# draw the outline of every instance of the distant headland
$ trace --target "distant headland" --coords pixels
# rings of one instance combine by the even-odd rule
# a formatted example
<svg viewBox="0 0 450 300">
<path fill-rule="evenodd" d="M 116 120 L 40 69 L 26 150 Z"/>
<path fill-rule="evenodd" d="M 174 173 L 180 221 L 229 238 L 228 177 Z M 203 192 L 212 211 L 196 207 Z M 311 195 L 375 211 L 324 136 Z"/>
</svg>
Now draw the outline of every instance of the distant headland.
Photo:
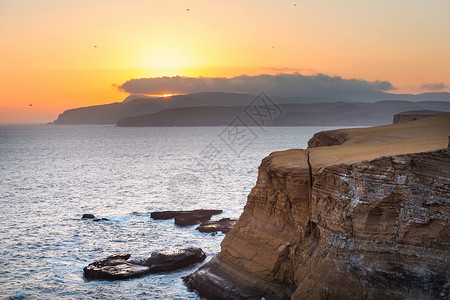
<svg viewBox="0 0 450 300">
<path fill-rule="evenodd" d="M 207 92 L 156 98 L 138 95 L 130 95 L 122 102 L 71 109 L 63 112 L 52 124 L 114 124 L 125 127 L 160 126 L 226 126 L 243 111 L 258 96 L 242 93 Z M 368 95 L 361 95 L 360 99 L 342 99 L 326 97 L 283 97 L 271 96 L 271 101 L 276 104 L 283 113 L 264 125 L 273 126 L 366 126 L 388 124 L 392 122 L 393 115 L 404 111 L 425 110 L 450 111 L 450 93 L 430 93 L 415 95 L 378 92 Z"/>
</svg>

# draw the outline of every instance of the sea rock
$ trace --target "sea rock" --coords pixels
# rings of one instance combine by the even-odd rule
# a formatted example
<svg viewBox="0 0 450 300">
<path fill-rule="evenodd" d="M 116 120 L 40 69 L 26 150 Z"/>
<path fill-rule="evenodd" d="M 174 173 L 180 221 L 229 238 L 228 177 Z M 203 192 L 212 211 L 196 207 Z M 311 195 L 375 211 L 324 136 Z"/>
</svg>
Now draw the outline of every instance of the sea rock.
<svg viewBox="0 0 450 300">
<path fill-rule="evenodd" d="M 92 214 L 83 214 L 82 219 L 93 219 L 96 217 Z"/>
<path fill-rule="evenodd" d="M 164 251 L 158 252 L 153 252 L 147 262 L 147 265 L 149 265 L 152 272 L 165 272 L 174 270 L 186 267 L 195 263 L 202 262 L 207 257 L 201 248 L 196 248 L 192 247 L 184 249 Z"/>
<path fill-rule="evenodd" d="M 272 299 L 448 299 L 450 295 L 450 230 L 448 225 L 450 213 L 450 150 L 447 146 L 448 130 L 450 126 L 450 114 L 405 123 L 371 128 L 341 130 L 348 137 L 344 144 L 311 148 L 305 150 L 297 149 L 272 153 L 261 162 L 256 185 L 249 194 L 247 203 L 240 218 L 221 244 L 221 252 L 195 272 L 184 278 L 186 285 L 206 299 L 245 299 L 250 297 Z"/>
<path fill-rule="evenodd" d="M 151 218 L 155 220 L 164 220 L 171 219 L 184 213 L 188 213 L 188 211 L 159 211 L 155 212 L 152 212 L 151 214 Z"/>
<path fill-rule="evenodd" d="M 199 209 L 201 210 L 177 211 L 170 211 L 152 212 L 150 217 L 157 220 L 162 219 L 168 219 L 175 218 L 175 224 L 179 226 L 187 226 L 192 225 L 199 224 L 210 219 L 214 215 L 220 214 L 224 211 L 220 210 L 207 210 Z"/>
<path fill-rule="evenodd" d="M 92 214 L 83 214 L 82 219 L 91 219 L 95 222 L 102 221 L 109 221 L 109 219 L 105 218 L 97 218 Z"/>
<path fill-rule="evenodd" d="M 188 226 L 192 225 L 199 224 L 210 219 L 213 216 L 209 214 L 185 214 L 177 216 L 173 219 L 175 220 L 175 225 L 180 226 Z"/>
<path fill-rule="evenodd" d="M 150 258 L 141 258 L 130 260 L 131 254 L 115 254 L 90 264 L 84 268 L 84 276 L 89 279 L 121 280 L 139 277 L 152 273 L 165 272 L 181 269 L 196 263 L 201 262 L 207 257 L 201 248 L 192 247 L 184 249 L 165 251 L 153 252 Z"/>
<path fill-rule="evenodd" d="M 151 218 L 156 220 L 163 219 L 163 220 L 167 219 L 171 219 L 181 215 L 191 214 L 198 215 L 215 215 L 220 214 L 224 211 L 220 210 L 210 210 L 200 209 L 198 210 L 177 211 L 162 211 L 152 212 L 151 214 Z"/>
<path fill-rule="evenodd" d="M 126 261 L 130 258 L 131 254 L 115 254 L 108 257 L 95 262 L 90 264 L 84 268 L 84 276 L 89 279 L 98 279 L 117 280 L 121 280 L 139 277 L 150 273 L 150 268 L 146 265 L 141 265 L 133 263 Z"/>
<path fill-rule="evenodd" d="M 209 221 L 201 223 L 196 229 L 197 230 L 201 232 L 210 233 L 215 233 L 220 231 L 221 232 L 226 234 L 230 231 L 236 222 L 238 220 L 228 218 L 224 218 L 217 221 Z"/>
</svg>

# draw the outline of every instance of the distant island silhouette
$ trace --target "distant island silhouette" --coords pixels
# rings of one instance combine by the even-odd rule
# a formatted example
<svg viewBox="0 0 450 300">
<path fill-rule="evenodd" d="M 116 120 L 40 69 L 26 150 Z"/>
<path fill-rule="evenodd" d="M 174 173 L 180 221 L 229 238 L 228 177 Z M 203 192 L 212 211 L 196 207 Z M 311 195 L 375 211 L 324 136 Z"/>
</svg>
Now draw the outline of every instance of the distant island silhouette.
<svg viewBox="0 0 450 300">
<path fill-rule="evenodd" d="M 71 109 L 60 114 L 53 124 L 116 124 L 120 126 L 226 126 L 240 115 L 245 120 L 246 116 L 241 115 L 245 108 L 255 99 L 256 95 L 219 92 L 206 92 L 166 97 L 150 97 L 139 95 L 130 95 L 122 102 Z M 269 126 L 326 126 L 379 125 L 392 123 L 392 116 L 403 111 L 416 110 L 427 110 L 450 111 L 450 93 L 428 93 L 416 95 L 378 92 L 361 96 L 361 100 L 320 97 L 271 97 L 272 101 L 283 111 L 282 115 L 265 124 Z M 247 126 L 256 125 L 249 122 L 244 122 Z"/>
</svg>

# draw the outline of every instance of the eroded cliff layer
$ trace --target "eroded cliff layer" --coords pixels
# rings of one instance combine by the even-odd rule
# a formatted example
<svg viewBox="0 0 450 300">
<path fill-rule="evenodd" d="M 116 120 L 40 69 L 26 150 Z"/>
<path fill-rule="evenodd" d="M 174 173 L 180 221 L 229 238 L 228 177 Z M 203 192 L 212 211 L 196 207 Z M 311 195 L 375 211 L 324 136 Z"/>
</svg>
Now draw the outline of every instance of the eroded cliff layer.
<svg viewBox="0 0 450 300">
<path fill-rule="evenodd" d="M 307 299 L 379 299 L 388 297 L 394 299 L 419 299 L 448 298 L 450 294 L 450 234 L 448 225 L 450 200 L 450 150 L 446 147 L 450 128 L 450 114 L 407 123 L 370 128 L 342 130 L 322 133 L 314 137 L 308 150 L 291 150 L 273 153 L 264 159 L 259 169 L 258 179 L 248 198 L 243 214 L 222 242 L 222 250 L 215 258 L 185 279 L 186 284 L 204 297 L 211 299 L 241 299 L 253 297 Z"/>
</svg>

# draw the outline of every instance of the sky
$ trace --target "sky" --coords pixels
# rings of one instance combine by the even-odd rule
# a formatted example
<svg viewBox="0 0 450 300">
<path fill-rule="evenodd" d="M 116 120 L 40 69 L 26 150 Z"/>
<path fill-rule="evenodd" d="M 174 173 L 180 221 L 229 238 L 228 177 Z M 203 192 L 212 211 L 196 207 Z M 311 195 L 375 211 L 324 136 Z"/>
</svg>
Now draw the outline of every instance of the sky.
<svg viewBox="0 0 450 300">
<path fill-rule="evenodd" d="M 301 76 L 328 76 L 332 78 L 355 79 L 375 85 L 385 82 L 392 86 L 386 91 L 395 93 L 450 92 L 450 1 L 446 0 L 289 0 L 226 0 L 157 1 L 145 0 L 0 0 L 0 123 L 43 123 L 52 121 L 66 109 L 122 101 L 131 91 L 123 88 L 125 83 L 142 78 L 177 77 L 198 78 L 239 78 L 243 75 L 257 78 L 261 75 L 294 74 Z M 157 89 L 161 95 L 176 93 L 168 85 L 166 90 Z"/>
</svg>

